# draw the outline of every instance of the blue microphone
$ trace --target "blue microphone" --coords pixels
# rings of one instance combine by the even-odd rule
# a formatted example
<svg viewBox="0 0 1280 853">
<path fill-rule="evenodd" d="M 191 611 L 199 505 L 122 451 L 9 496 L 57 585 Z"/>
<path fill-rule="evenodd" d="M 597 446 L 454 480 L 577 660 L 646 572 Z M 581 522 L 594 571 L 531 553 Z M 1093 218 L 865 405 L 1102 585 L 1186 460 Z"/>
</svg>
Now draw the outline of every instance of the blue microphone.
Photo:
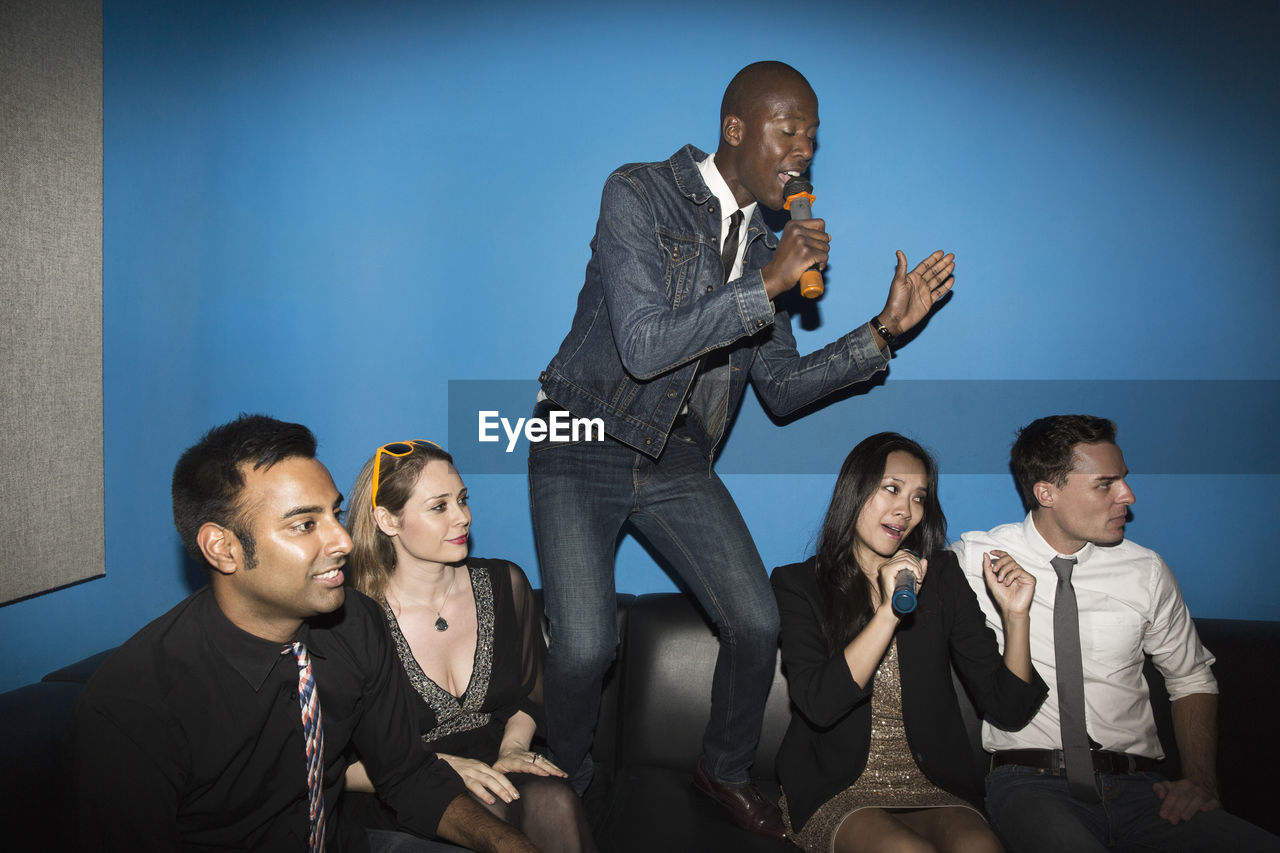
<svg viewBox="0 0 1280 853">
<path fill-rule="evenodd" d="M 896 578 L 894 590 L 891 600 L 893 609 L 896 613 L 904 615 L 913 612 L 917 605 L 916 580 L 914 573 L 907 569 L 902 569 Z"/>
<path fill-rule="evenodd" d="M 891 600 L 893 610 L 897 613 L 903 615 L 913 612 L 917 605 L 916 584 L 916 577 L 910 569 L 904 569 L 899 572 L 895 581 L 895 585 Z M 917 556 L 911 549 L 901 549 L 907 553 Z"/>
</svg>

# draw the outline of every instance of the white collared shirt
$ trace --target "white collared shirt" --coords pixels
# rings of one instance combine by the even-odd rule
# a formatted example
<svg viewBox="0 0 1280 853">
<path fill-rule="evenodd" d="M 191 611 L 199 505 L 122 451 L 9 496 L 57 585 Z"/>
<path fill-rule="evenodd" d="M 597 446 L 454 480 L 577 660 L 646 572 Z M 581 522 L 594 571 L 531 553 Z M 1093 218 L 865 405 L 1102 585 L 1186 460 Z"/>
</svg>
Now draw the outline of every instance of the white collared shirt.
<svg viewBox="0 0 1280 853">
<path fill-rule="evenodd" d="M 1215 660 L 1201 643 L 1177 583 L 1165 562 L 1155 552 L 1127 540 L 1115 546 L 1100 547 L 1090 543 L 1072 556 L 1077 560 L 1071 579 L 1078 605 L 1088 735 L 1106 749 L 1159 759 L 1163 756 L 1142 671 L 1146 652 L 1163 675 L 1172 701 L 1194 693 L 1218 693 L 1217 683 L 1209 667 Z M 1022 523 L 1005 524 L 990 531 L 967 532 L 952 546 L 1003 651 L 1004 637 L 1000 616 L 985 587 L 981 555 L 994 549 L 1006 551 L 1038 581 L 1030 614 L 1030 639 L 1033 664 L 1050 689 L 1045 702 L 1030 723 L 1020 731 L 1005 731 L 983 722 L 982 743 L 987 751 L 1014 749 L 1057 749 L 1062 748 L 1056 678 L 1053 621 L 1057 576 L 1050 562 L 1057 554 L 1037 529 L 1030 513 Z"/>
<path fill-rule="evenodd" d="M 737 200 L 716 166 L 713 153 L 696 164 L 705 182 L 719 202 L 722 214 L 720 243 L 719 247 L 722 252 L 727 236 L 731 217 L 735 211 L 739 210 Z M 746 244 L 746 233 L 757 204 L 753 202 L 742 209 L 743 217 L 739 227 L 739 241 L 737 255 L 729 280 L 737 279 L 742 276 Z"/>
</svg>

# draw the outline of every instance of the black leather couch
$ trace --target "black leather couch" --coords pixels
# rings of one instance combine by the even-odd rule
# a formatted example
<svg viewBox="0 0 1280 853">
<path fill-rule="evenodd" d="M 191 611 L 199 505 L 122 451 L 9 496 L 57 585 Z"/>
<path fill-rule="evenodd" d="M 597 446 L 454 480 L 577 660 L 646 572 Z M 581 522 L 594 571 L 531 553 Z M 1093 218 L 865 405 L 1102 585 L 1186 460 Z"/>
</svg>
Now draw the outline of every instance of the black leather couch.
<svg viewBox="0 0 1280 853">
<path fill-rule="evenodd" d="M 606 682 L 594 747 L 598 780 L 586 796 L 602 851 L 637 851 L 795 851 L 789 844 L 752 836 L 733 825 L 718 806 L 691 786 L 692 773 L 708 713 L 709 693 L 717 644 L 711 628 L 689 598 L 674 593 L 619 597 L 621 652 Z M 1280 707 L 1280 685 L 1274 664 L 1280 649 L 1280 623 L 1201 619 L 1195 621 L 1205 643 L 1218 658 L 1215 670 L 1221 688 L 1219 769 L 1223 801 L 1229 810 L 1280 835 L 1280 810 L 1275 806 L 1277 760 L 1280 750 L 1270 722 Z M 57 832 L 66 822 L 61 812 L 58 746 L 69 711 L 84 684 L 108 651 L 47 675 L 42 681 L 0 695 L 0 818 L 6 850 L 57 850 Z M 782 673 L 777 672 L 771 692 L 753 774 L 760 788 L 772 798 L 778 795 L 773 759 L 790 715 Z M 1170 774 L 1178 772 L 1167 698 L 1160 676 L 1147 666 Z M 962 694 L 978 766 L 984 762 L 977 739 L 977 722 Z"/>
<path fill-rule="evenodd" d="M 617 681 L 606 685 L 606 695 L 617 690 L 618 718 L 610 721 L 612 742 L 603 743 L 597 731 L 596 751 L 607 750 L 614 767 L 608 808 L 603 815 L 598 834 L 603 851 L 796 851 L 789 843 L 760 838 L 739 830 L 723 815 L 718 806 L 692 787 L 692 770 L 700 749 L 700 736 L 708 717 L 708 698 L 717 646 L 711 627 L 688 597 L 675 594 L 643 595 L 628 605 Z M 1280 785 L 1274 772 L 1280 749 L 1270 723 L 1280 706 L 1280 686 L 1275 663 L 1280 650 L 1280 622 L 1199 619 L 1195 621 L 1204 644 L 1218 657 L 1214 668 L 1221 689 L 1219 769 L 1222 800 L 1229 811 L 1280 835 L 1280 813 L 1274 797 Z M 753 775 L 758 786 L 769 796 L 778 796 L 773 760 L 790 718 L 785 681 L 777 670 L 769 697 Z M 1163 771 L 1176 778 L 1178 763 L 1167 694 L 1160 674 L 1148 663 L 1146 670 L 1166 758 Z M 968 725 L 976 766 L 985 772 L 987 758 L 981 750 L 978 719 L 958 680 L 957 689 Z"/>
</svg>

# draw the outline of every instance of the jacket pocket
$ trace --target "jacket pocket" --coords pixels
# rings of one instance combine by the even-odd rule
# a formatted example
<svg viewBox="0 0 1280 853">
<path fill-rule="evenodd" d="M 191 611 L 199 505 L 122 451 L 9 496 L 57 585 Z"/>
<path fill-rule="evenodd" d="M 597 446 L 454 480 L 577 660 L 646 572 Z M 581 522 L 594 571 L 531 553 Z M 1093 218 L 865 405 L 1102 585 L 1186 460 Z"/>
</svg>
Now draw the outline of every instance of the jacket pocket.
<svg viewBox="0 0 1280 853">
<path fill-rule="evenodd" d="M 691 237 L 660 233 L 659 239 L 665 261 L 664 281 L 667 298 L 672 307 L 677 307 L 689 300 L 691 286 L 697 266 L 699 240 Z"/>
</svg>

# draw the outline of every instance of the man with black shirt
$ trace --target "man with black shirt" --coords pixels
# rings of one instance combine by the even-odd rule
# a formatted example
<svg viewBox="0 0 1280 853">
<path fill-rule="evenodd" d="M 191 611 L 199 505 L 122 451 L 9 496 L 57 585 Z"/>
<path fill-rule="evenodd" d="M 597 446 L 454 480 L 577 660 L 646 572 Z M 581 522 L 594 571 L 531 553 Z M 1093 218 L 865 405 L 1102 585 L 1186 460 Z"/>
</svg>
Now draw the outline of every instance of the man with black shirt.
<svg viewBox="0 0 1280 853">
<path fill-rule="evenodd" d="M 480 851 L 533 851 L 525 836 L 495 818 L 468 795 L 457 773 L 421 746 L 408 699 L 409 685 L 387 639 L 382 621 L 370 599 L 343 587 L 342 567 L 352 543 L 340 521 L 342 499 L 325 467 L 315 457 L 315 439 L 307 428 L 261 416 L 245 416 L 211 431 L 179 459 L 173 478 L 173 516 L 187 550 L 210 564 L 210 584 L 140 631 L 104 663 L 87 687 L 74 712 L 70 731 L 73 800 L 82 850 L 172 850 L 335 851 L 368 849 L 362 829 L 344 831 L 335 811 L 352 745 L 405 828 L 420 836 L 438 836 Z"/>
</svg>

